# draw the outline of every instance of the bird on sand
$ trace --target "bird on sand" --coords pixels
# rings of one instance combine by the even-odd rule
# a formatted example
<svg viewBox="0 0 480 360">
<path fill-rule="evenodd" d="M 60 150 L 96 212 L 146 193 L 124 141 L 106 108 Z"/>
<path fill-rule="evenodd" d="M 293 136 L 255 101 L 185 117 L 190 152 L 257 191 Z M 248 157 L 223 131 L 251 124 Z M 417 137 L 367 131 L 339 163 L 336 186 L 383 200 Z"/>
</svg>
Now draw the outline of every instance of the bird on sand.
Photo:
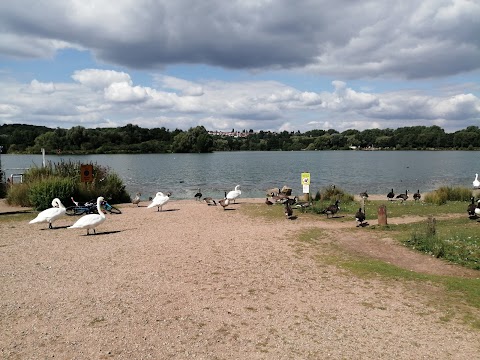
<svg viewBox="0 0 480 360">
<path fill-rule="evenodd" d="M 274 204 L 273 203 L 273 202 L 268 199 L 268 197 L 266 197 L 265 204 L 269 206 Z"/>
<path fill-rule="evenodd" d="M 357 227 L 362 226 L 364 221 L 365 221 L 365 213 L 363 212 L 361 206 L 356 213 L 355 216 L 356 221 L 358 222 Z"/>
<path fill-rule="evenodd" d="M 97 208 L 98 214 L 89 214 L 85 215 L 76 221 L 72 226 L 68 227 L 70 229 L 78 228 L 81 229 L 87 229 L 87 235 L 90 235 L 89 230 L 93 228 L 93 233 L 96 234 L 96 227 L 103 223 L 106 219 L 104 212 L 102 210 L 101 206 L 105 199 L 101 196 L 97 198 Z"/>
<path fill-rule="evenodd" d="M 208 204 L 206 205 L 213 206 L 211 205 L 215 206 L 217 205 L 216 201 L 211 197 L 204 197 L 203 200 Z"/>
<path fill-rule="evenodd" d="M 202 197 L 201 189 L 199 187 L 198 190 L 196 194 L 194 196 L 196 200 L 200 201 Z"/>
<path fill-rule="evenodd" d="M 240 185 L 236 185 L 234 190 L 230 191 L 226 196 L 227 199 L 231 201 L 232 200 L 233 200 L 235 204 L 236 201 L 236 197 L 237 199 L 241 194 Z"/>
<path fill-rule="evenodd" d="M 135 197 L 132 201 L 133 204 L 137 205 L 137 207 L 138 207 L 141 200 L 141 194 L 142 193 L 138 192 Z"/>
<path fill-rule="evenodd" d="M 36 218 L 30 221 L 29 224 L 48 222 L 49 224 L 49 229 L 52 229 L 53 227 L 52 223 L 60 217 L 66 214 L 66 208 L 58 198 L 52 199 L 52 208 L 49 208 L 39 213 Z"/>
<path fill-rule="evenodd" d="M 393 187 L 391 190 L 387 195 L 387 197 L 389 200 L 393 200 L 393 199 L 395 195 L 393 191 Z"/>
<path fill-rule="evenodd" d="M 290 219 L 293 213 L 293 211 L 289 202 L 286 202 L 285 205 L 284 212 L 287 219 Z"/>
<path fill-rule="evenodd" d="M 419 188 L 415 194 L 414 192 L 413 198 L 415 202 L 421 199 L 421 195 L 419 191 Z"/>
<path fill-rule="evenodd" d="M 368 195 L 367 190 L 364 192 L 360 193 L 360 197 L 364 199 L 368 198 Z"/>
<path fill-rule="evenodd" d="M 153 198 L 152 202 L 146 207 L 149 208 L 157 207 L 157 211 L 163 211 L 162 207 L 169 201 L 171 194 L 170 192 L 166 192 L 168 193 L 165 195 L 161 192 L 157 192 L 155 198 Z"/>
<path fill-rule="evenodd" d="M 229 204 L 230 204 L 230 200 L 227 198 L 223 198 L 225 199 L 222 199 L 218 201 L 219 203 L 223 208 L 224 211 Z"/>
</svg>

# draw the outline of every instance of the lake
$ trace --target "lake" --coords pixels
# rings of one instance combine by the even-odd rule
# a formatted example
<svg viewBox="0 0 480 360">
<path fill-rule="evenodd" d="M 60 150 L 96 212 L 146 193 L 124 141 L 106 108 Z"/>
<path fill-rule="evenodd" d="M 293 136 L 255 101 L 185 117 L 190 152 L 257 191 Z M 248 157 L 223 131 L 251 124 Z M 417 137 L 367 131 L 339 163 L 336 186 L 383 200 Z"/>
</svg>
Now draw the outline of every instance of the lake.
<svg viewBox="0 0 480 360">
<path fill-rule="evenodd" d="M 480 153 L 475 151 L 294 151 L 290 152 L 217 152 L 209 154 L 136 154 L 90 155 L 75 156 L 69 155 L 46 155 L 45 159 L 52 162 L 67 161 L 97 164 L 110 167 L 123 179 L 127 190 L 132 196 L 139 191 L 145 199 L 159 191 L 172 191 L 172 198 L 182 199 L 193 198 L 199 187 L 204 195 L 219 198 L 223 197 L 224 191 L 231 191 L 237 184 L 241 185 L 242 197 L 264 197 L 266 189 L 287 185 L 292 188 L 294 194 L 302 194 L 301 172 L 309 172 L 311 176 L 310 192 L 314 194 L 319 189 L 333 184 L 354 195 L 367 190 L 369 194 L 387 194 L 392 187 L 397 194 L 407 190 L 412 193 L 417 191 L 424 192 L 431 191 L 443 185 L 471 187 L 476 173 L 480 173 Z M 15 170 L 37 166 L 42 166 L 42 155 L 15 155 L 1 154 L 1 165 L 7 177 L 23 170 Z"/>
</svg>

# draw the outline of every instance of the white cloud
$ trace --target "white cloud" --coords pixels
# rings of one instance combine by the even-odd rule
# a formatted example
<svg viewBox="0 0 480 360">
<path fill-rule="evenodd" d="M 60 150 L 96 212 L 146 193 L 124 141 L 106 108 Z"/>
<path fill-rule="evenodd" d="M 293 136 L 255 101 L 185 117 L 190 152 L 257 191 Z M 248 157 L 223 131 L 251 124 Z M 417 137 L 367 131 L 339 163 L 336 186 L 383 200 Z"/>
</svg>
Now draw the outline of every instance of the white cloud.
<svg viewBox="0 0 480 360">
<path fill-rule="evenodd" d="M 103 90 L 116 83 L 124 83 L 128 85 L 132 85 L 132 81 L 129 74 L 122 72 L 115 71 L 111 70 L 89 69 L 74 71 L 72 78 L 78 82 L 83 85 L 91 88 L 95 90 Z"/>
</svg>

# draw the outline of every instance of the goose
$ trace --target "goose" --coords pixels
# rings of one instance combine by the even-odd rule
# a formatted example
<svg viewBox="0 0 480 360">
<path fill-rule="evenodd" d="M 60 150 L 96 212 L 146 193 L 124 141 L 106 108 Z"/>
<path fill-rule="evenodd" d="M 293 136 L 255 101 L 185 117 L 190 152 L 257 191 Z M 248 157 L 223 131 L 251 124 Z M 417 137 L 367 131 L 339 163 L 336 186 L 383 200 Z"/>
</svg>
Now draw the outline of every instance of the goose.
<svg viewBox="0 0 480 360">
<path fill-rule="evenodd" d="M 198 190 L 196 194 L 194 196 L 196 200 L 200 201 L 202 197 L 202 193 L 200 192 L 200 188 L 198 188 Z"/>
<path fill-rule="evenodd" d="M 287 219 L 291 218 L 291 217 L 293 213 L 293 211 L 289 202 L 286 202 L 285 205 L 285 210 L 284 208 L 285 215 Z"/>
<path fill-rule="evenodd" d="M 208 204 L 206 205 L 211 205 L 216 206 L 217 204 L 215 200 L 211 197 L 204 197 L 203 200 Z"/>
<path fill-rule="evenodd" d="M 76 228 L 83 229 L 87 229 L 87 235 L 90 235 L 89 230 L 93 228 L 93 233 L 96 234 L 96 227 L 103 223 L 106 219 L 105 215 L 102 210 L 101 206 L 104 200 L 101 196 L 97 198 L 97 208 L 98 214 L 89 214 L 85 215 L 76 221 L 72 226 L 68 227 L 68 229 L 72 229 Z"/>
<path fill-rule="evenodd" d="M 162 207 L 169 201 L 171 194 L 170 192 L 166 192 L 168 193 L 165 195 L 161 192 L 157 192 L 155 198 L 153 198 L 152 202 L 149 204 L 147 208 L 150 208 L 157 207 L 157 211 L 163 211 Z"/>
<path fill-rule="evenodd" d="M 268 199 L 268 197 L 266 197 L 265 204 L 269 206 L 273 205 L 273 202 Z"/>
<path fill-rule="evenodd" d="M 339 205 L 340 201 L 336 199 L 335 204 L 330 205 L 325 209 L 321 212 L 327 215 L 327 219 L 329 216 L 330 215 L 332 215 L 332 217 L 340 210 Z"/>
<path fill-rule="evenodd" d="M 226 196 L 227 199 L 229 200 L 233 200 L 235 204 L 236 201 L 236 198 L 240 196 L 241 194 L 240 185 L 236 185 L 234 190 L 230 191 Z"/>
<path fill-rule="evenodd" d="M 477 201 L 477 206 L 474 211 L 476 216 L 480 216 L 480 200 Z"/>
<path fill-rule="evenodd" d="M 274 202 L 284 202 L 287 197 L 288 199 L 288 196 L 282 193 L 277 194 L 279 195 L 272 196 L 272 200 L 274 200 Z"/>
<path fill-rule="evenodd" d="M 358 222 L 357 227 L 362 226 L 364 221 L 365 221 L 365 213 L 363 212 L 361 206 L 356 213 L 355 216 L 356 221 Z"/>
<path fill-rule="evenodd" d="M 288 197 L 282 202 L 287 203 L 290 205 L 294 205 L 297 201 L 298 200 L 297 196 L 294 196 L 294 198 L 290 198 Z"/>
<path fill-rule="evenodd" d="M 137 192 L 135 197 L 132 201 L 132 203 L 137 205 L 137 207 L 138 207 L 141 200 L 140 195 L 141 197 L 141 193 L 139 192 Z"/>
<path fill-rule="evenodd" d="M 219 203 L 223 208 L 224 211 L 226 207 L 230 204 L 230 200 L 227 198 L 223 198 L 225 199 L 222 199 L 218 201 Z"/>
<path fill-rule="evenodd" d="M 390 200 L 391 200 L 393 199 L 395 195 L 393 191 L 393 187 L 390 192 L 387 194 L 387 198 Z"/>
<path fill-rule="evenodd" d="M 478 173 L 476 173 L 475 176 L 475 178 L 473 182 L 473 187 L 475 188 L 479 188 L 480 186 L 480 181 L 478 179 Z"/>
<path fill-rule="evenodd" d="M 402 201 L 402 203 L 408 199 L 408 190 L 406 190 L 404 195 L 403 193 L 396 196 L 397 199 L 401 199 Z"/>
<path fill-rule="evenodd" d="M 475 212 L 476 206 L 474 202 L 475 200 L 475 199 L 472 195 L 471 200 L 471 204 L 468 205 L 467 210 L 469 216 L 475 216 Z"/>
<path fill-rule="evenodd" d="M 295 206 L 298 208 L 306 208 L 310 206 L 311 206 L 311 202 L 309 201 L 302 201 L 300 202 L 296 202 Z"/>
<path fill-rule="evenodd" d="M 366 190 L 365 192 L 360 193 L 360 197 L 364 199 L 368 198 L 368 194 Z"/>
<path fill-rule="evenodd" d="M 416 193 L 414 193 L 413 198 L 415 202 L 421 199 L 421 195 L 418 189 Z"/>
<path fill-rule="evenodd" d="M 52 208 L 49 208 L 39 213 L 36 218 L 31 220 L 29 223 L 30 224 L 48 222 L 49 224 L 49 229 L 53 229 L 52 223 L 57 219 L 62 216 L 66 214 L 66 208 L 58 198 L 52 199 Z"/>
</svg>

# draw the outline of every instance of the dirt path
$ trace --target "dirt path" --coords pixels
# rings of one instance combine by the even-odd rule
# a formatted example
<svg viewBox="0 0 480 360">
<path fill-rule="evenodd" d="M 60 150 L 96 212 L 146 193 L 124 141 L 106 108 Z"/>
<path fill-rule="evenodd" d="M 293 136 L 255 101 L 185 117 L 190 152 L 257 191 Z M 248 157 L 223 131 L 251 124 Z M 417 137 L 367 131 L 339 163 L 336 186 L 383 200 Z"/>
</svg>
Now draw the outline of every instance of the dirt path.
<svg viewBox="0 0 480 360">
<path fill-rule="evenodd" d="M 172 201 L 164 207 L 165 212 L 125 204 L 122 215 L 108 215 L 97 236 L 85 236 L 86 230 L 66 229 L 74 220 L 68 216 L 58 221 L 54 230 L 48 230 L 46 224 L 28 224 L 28 214 L 22 222 L 0 220 L 0 325 L 3 334 L 0 340 L 0 354 L 6 359 L 66 358 L 71 359 L 416 359 L 474 359 L 480 351 L 479 333 L 453 320 L 444 321 L 446 313 L 431 304 L 425 292 L 407 283 L 355 277 L 317 256 L 319 251 L 331 251 L 331 244 L 377 257 L 383 253 L 394 259 L 411 257 L 411 264 L 424 261 L 426 268 L 439 267 L 452 268 L 443 263 L 409 251 L 387 239 L 373 239 L 360 229 L 343 229 L 332 222 L 310 220 L 298 213 L 298 220 L 252 218 L 243 214 L 242 206 L 255 200 L 247 199 L 225 210 L 192 200 Z M 318 227 L 323 233 L 319 246 L 298 242 L 297 233 Z"/>
</svg>

